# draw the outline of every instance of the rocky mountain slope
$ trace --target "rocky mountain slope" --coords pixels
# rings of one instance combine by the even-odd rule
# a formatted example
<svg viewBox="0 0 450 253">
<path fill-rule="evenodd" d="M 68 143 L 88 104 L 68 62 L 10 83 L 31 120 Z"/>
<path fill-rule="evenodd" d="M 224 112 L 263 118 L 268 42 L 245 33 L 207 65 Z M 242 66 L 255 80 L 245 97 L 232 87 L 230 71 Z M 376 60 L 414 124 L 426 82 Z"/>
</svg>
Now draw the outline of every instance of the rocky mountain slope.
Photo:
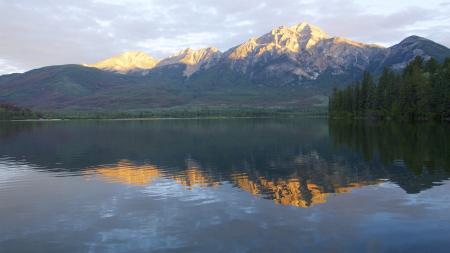
<svg viewBox="0 0 450 253">
<path fill-rule="evenodd" d="M 90 66 L 121 73 L 137 72 L 143 75 L 161 74 L 161 67 L 178 64 L 182 65 L 184 78 L 188 78 L 198 72 L 214 72 L 205 75 L 211 76 L 218 75 L 225 69 L 235 73 L 257 84 L 283 86 L 313 85 L 319 83 L 326 84 L 333 80 L 339 83 L 348 80 L 357 79 L 364 70 L 379 72 L 385 67 L 390 67 L 394 69 L 401 69 L 418 54 L 426 59 L 433 57 L 441 61 L 450 54 L 448 48 L 421 37 L 411 36 L 395 46 L 388 48 L 375 45 L 366 44 L 339 37 L 331 37 L 319 28 L 307 23 L 301 23 L 290 27 L 283 26 L 275 29 L 257 38 L 253 38 L 222 53 L 217 49 L 211 47 L 197 50 L 185 49 L 170 57 L 158 61 L 149 56 L 147 58 L 152 59 L 151 64 L 146 65 L 146 58 L 142 54 L 136 55 L 135 60 L 130 60 L 133 64 L 125 65 L 115 57 Z M 135 64 L 140 61 L 145 61 L 141 64 Z"/>
<path fill-rule="evenodd" d="M 226 52 L 223 62 L 232 69 L 241 73 L 260 83 L 268 82 L 277 85 L 299 85 L 312 83 L 330 75 L 336 76 L 359 73 L 369 66 L 371 58 L 384 49 L 373 45 L 367 45 L 342 38 L 332 38 L 318 28 L 308 24 L 302 23 L 295 26 L 278 28 L 256 39 L 252 39 Z"/>
<path fill-rule="evenodd" d="M 208 48 L 204 48 L 197 50 L 195 50 L 188 48 L 168 58 L 162 60 L 156 67 L 159 67 L 176 64 L 181 64 L 186 65 L 184 75 L 188 77 L 196 72 L 201 69 L 206 70 L 217 63 L 220 59 L 222 54 L 217 48 L 210 47 Z"/>
<path fill-rule="evenodd" d="M 156 59 L 142 52 L 129 52 L 89 65 L 71 65 L 47 67 L 20 74 L 0 76 L 0 102 L 51 110 L 56 109 L 140 109 L 188 106 L 216 106 L 227 107 L 231 106 L 270 107 L 306 107 L 326 104 L 325 98 L 333 86 L 347 84 L 354 80 L 359 80 L 364 71 L 368 70 L 376 74 L 381 72 L 383 68 L 388 67 L 399 70 L 415 57 L 434 58 L 441 61 L 450 56 L 450 49 L 427 39 L 416 36 L 412 36 L 389 48 L 366 44 L 339 37 L 332 37 L 317 27 L 306 23 L 302 23 L 289 27 L 279 27 L 257 38 L 253 38 L 222 53 L 217 49 L 212 47 L 195 50 L 189 48 L 165 59 Z"/>
<path fill-rule="evenodd" d="M 417 56 L 422 56 L 425 60 L 429 60 L 432 57 L 440 62 L 444 62 L 445 58 L 450 57 L 449 48 L 422 37 L 416 36 L 411 36 L 400 42 L 400 43 L 380 52 L 381 53 L 375 56 L 379 59 L 372 59 L 374 65 L 376 65 L 371 68 L 380 69 L 383 67 L 387 67 L 391 68 L 395 70 L 400 70 L 404 68 L 409 62 Z"/>
</svg>

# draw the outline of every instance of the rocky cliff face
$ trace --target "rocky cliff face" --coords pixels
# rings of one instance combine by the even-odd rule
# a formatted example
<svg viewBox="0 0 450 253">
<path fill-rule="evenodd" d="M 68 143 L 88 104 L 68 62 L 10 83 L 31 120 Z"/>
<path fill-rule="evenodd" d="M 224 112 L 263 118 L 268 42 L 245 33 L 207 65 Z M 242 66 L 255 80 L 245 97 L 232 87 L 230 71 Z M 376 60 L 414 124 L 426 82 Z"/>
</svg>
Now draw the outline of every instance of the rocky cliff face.
<svg viewBox="0 0 450 253">
<path fill-rule="evenodd" d="M 220 60 L 222 54 L 217 48 L 209 47 L 207 48 L 203 48 L 198 50 L 194 50 L 189 48 L 185 49 L 170 57 L 162 60 L 156 67 L 158 67 L 176 64 L 182 64 L 186 65 L 184 73 L 185 76 L 190 76 L 194 73 L 201 69 L 205 70 L 214 65 Z"/>
<path fill-rule="evenodd" d="M 262 62 L 270 63 L 272 59 L 285 55 L 289 57 L 290 59 L 295 60 L 296 56 L 303 52 L 307 51 L 321 41 L 328 38 L 327 34 L 316 27 L 305 23 L 302 23 L 298 25 L 290 27 L 281 27 L 274 29 L 270 32 L 258 38 L 253 38 L 242 44 L 227 51 L 224 56 L 224 60 L 230 62 L 233 68 L 244 73 L 251 69 L 249 68 Z"/>
<path fill-rule="evenodd" d="M 230 61 L 235 61 L 247 59 L 248 60 L 256 60 L 268 55 L 275 56 L 273 55 L 290 54 L 294 55 L 309 49 L 322 40 L 328 38 L 327 34 L 318 28 L 308 24 L 302 23 L 298 25 L 290 27 L 284 27 L 284 26 L 274 29 L 270 32 L 258 38 L 252 38 L 246 42 L 236 47 L 229 50 L 225 55 Z"/>
<path fill-rule="evenodd" d="M 422 56 L 426 61 L 432 57 L 436 59 L 441 62 L 447 57 L 450 57 L 450 51 L 448 48 L 434 42 L 425 38 L 417 36 L 410 36 L 399 43 L 385 50 L 381 51 L 379 55 L 377 55 L 371 60 L 378 66 L 375 66 L 376 69 L 380 69 L 384 67 L 389 67 L 395 70 L 400 70 L 406 67 L 407 64 L 417 56 Z M 377 57 L 379 59 L 374 59 Z"/>
<path fill-rule="evenodd" d="M 322 75 L 326 73 L 330 75 L 340 75 L 355 69 L 361 71 L 365 70 L 370 64 L 372 57 L 384 49 L 374 45 L 368 45 L 341 38 L 332 38 L 315 26 L 306 23 L 302 23 L 291 27 L 280 27 L 256 39 L 252 39 L 226 52 L 224 61 L 234 70 L 248 75 L 252 78 L 261 82 L 265 79 L 267 80 L 276 79 L 279 85 L 293 85 L 305 82 L 310 82 L 317 79 Z"/>
</svg>

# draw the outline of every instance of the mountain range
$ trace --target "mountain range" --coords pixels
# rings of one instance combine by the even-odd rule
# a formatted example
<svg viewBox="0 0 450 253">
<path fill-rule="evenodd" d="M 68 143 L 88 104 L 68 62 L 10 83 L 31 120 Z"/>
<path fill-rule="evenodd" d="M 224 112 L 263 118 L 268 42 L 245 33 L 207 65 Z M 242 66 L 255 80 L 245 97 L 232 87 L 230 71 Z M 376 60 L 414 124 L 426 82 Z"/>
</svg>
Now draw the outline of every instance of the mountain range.
<svg viewBox="0 0 450 253">
<path fill-rule="evenodd" d="M 362 43 L 339 37 L 332 37 L 316 26 L 306 23 L 301 23 L 290 27 L 279 27 L 257 38 L 253 38 L 224 52 L 212 47 L 195 50 L 189 48 L 164 59 L 156 59 L 143 52 L 129 52 L 92 64 L 51 66 L 33 70 L 22 74 L 13 74 L 0 77 L 0 102 L 46 110 L 139 110 L 155 108 L 190 107 L 251 107 L 292 108 L 322 106 L 326 104 L 327 96 L 332 87 L 347 84 L 360 78 L 363 72 L 367 70 L 377 75 L 386 67 L 401 71 L 416 55 L 428 59 L 432 57 L 440 61 L 450 56 L 450 49 L 444 46 L 422 37 L 412 36 L 391 47 L 386 48 L 376 45 Z"/>
</svg>

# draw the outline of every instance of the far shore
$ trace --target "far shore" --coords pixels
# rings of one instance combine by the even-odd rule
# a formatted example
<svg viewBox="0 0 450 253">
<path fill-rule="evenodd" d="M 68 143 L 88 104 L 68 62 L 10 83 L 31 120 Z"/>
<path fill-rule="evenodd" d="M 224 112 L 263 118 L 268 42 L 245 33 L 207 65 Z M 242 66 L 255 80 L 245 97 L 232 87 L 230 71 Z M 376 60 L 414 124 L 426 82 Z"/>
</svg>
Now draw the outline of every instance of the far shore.
<svg viewBox="0 0 450 253">
<path fill-rule="evenodd" d="M 195 120 L 218 119 L 259 119 L 282 118 L 329 118 L 325 115 L 306 115 L 290 114 L 288 115 L 283 115 L 261 116 L 221 116 L 199 117 L 155 117 L 133 118 L 64 118 L 42 119 L 27 119 L 5 120 L 0 120 L 0 122 L 47 122 L 70 121 L 140 121 L 163 120 Z"/>
</svg>

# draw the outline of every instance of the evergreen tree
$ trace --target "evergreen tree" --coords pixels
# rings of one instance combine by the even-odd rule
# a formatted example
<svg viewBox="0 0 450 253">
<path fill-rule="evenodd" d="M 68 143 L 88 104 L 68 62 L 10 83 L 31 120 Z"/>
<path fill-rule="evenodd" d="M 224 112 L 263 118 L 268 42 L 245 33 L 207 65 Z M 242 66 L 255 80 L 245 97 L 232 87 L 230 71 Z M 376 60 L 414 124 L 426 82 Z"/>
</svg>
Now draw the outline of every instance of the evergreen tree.
<svg viewBox="0 0 450 253">
<path fill-rule="evenodd" d="M 380 115 L 386 115 L 390 114 L 392 108 L 393 102 L 398 96 L 398 91 L 396 85 L 397 82 L 395 74 L 391 69 L 385 68 L 379 80 L 377 87 L 377 108 Z"/>
<path fill-rule="evenodd" d="M 362 114 L 364 114 L 367 112 L 371 105 L 371 101 L 368 100 L 372 99 L 373 88 L 373 79 L 370 73 L 371 72 L 365 71 L 363 77 L 361 84 L 361 87 L 359 95 L 360 96 L 359 103 L 359 109 Z"/>
<path fill-rule="evenodd" d="M 442 118 L 449 119 L 450 119 L 450 58 L 447 58 L 444 63 L 441 70 L 442 74 L 441 80 L 442 84 L 442 88 L 441 86 L 443 96 L 442 103 Z"/>
<path fill-rule="evenodd" d="M 384 69 L 378 81 L 376 83 L 370 73 L 365 71 L 361 83 L 356 82 L 342 90 L 334 89 L 330 99 L 330 115 L 340 116 L 361 117 L 376 116 L 380 118 L 396 118 L 413 120 L 432 119 L 445 119 L 450 120 L 450 59 L 446 59 L 444 63 L 440 65 L 436 60 L 431 59 L 426 62 L 420 57 L 416 57 L 413 61 L 410 62 L 401 74 L 397 74 L 393 71 L 389 69 Z"/>
<path fill-rule="evenodd" d="M 361 114 L 361 110 L 360 106 L 361 102 L 361 86 L 359 82 L 357 82 L 355 83 L 354 92 L 353 106 L 354 110 L 354 116 L 360 116 Z"/>
</svg>

